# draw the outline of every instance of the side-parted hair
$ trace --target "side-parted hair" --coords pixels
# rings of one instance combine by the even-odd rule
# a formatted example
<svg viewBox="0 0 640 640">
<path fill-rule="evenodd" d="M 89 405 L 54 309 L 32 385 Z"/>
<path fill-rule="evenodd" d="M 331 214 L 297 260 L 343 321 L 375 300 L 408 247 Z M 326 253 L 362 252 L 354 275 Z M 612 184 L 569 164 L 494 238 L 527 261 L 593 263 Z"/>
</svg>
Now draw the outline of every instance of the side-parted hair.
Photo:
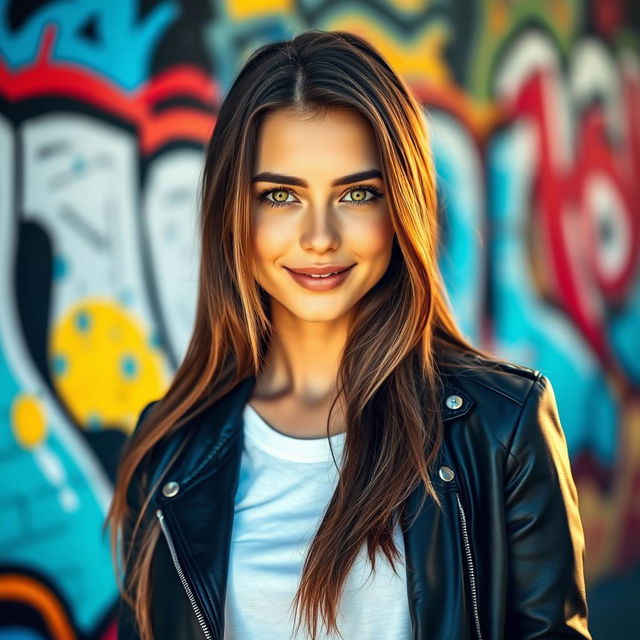
<svg viewBox="0 0 640 640">
<path fill-rule="evenodd" d="M 260 46 L 244 63 L 222 103 L 206 152 L 199 199 L 201 252 L 196 317 L 190 343 L 169 388 L 123 451 L 105 528 L 111 524 L 111 545 L 121 596 L 134 611 L 141 640 L 152 640 L 150 567 L 159 532 L 158 521 L 145 515 L 154 487 L 145 486 L 145 473 L 133 489 L 146 497 L 138 513 L 132 513 L 127 498 L 144 459 L 157 442 L 186 425 L 192 416 L 225 395 L 243 378 L 260 373 L 271 336 L 269 297 L 256 281 L 252 242 L 252 175 L 260 125 L 266 113 L 287 108 L 302 116 L 321 114 L 332 108 L 353 109 L 367 120 L 375 137 L 395 236 L 390 264 L 382 279 L 355 304 L 336 386 L 346 408 L 347 433 L 337 486 L 308 551 L 294 602 L 299 626 L 303 616 L 309 636 L 316 640 L 320 614 L 327 630 L 339 632 L 336 622 L 340 597 L 350 569 L 364 543 L 374 569 L 376 552 L 380 548 L 394 569 L 400 556 L 391 536 L 406 499 L 420 482 L 424 483 L 425 493 L 441 506 L 429 476 L 443 439 L 443 424 L 438 404 L 441 387 L 440 364 L 460 365 L 462 355 L 473 354 L 479 366 L 494 355 L 473 346 L 456 326 L 438 265 L 438 215 L 435 174 L 423 108 L 377 49 L 365 40 L 349 32 L 309 30 L 289 40 Z M 117 542 L 123 538 L 130 551 L 124 555 Z M 119 559 L 125 568 L 126 583 L 123 587 Z"/>
</svg>

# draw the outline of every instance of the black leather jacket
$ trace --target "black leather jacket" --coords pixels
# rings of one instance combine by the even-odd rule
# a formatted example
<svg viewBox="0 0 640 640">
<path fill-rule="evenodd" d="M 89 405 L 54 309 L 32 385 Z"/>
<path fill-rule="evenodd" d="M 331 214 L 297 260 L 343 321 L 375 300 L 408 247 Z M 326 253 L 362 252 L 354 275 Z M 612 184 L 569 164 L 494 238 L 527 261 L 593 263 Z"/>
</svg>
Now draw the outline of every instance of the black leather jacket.
<svg viewBox="0 0 640 640">
<path fill-rule="evenodd" d="M 441 512 L 430 497 L 412 526 L 404 532 L 407 589 L 412 625 L 411 640 L 592 639 L 588 630 L 584 575 L 585 546 L 575 484 L 571 472 L 565 438 L 558 415 L 553 389 L 547 377 L 530 368 L 499 364 L 500 371 L 443 372 L 444 390 L 441 405 L 445 428 L 444 444 L 431 478 L 444 504 Z M 158 519 L 162 531 L 152 561 L 152 620 L 156 640 L 223 639 L 226 586 L 234 505 L 243 442 L 242 413 L 256 381 L 252 376 L 153 450 L 150 488 L 159 480 L 150 504 L 149 517 Z M 137 639 L 130 609 L 121 602 L 117 636 L 121 640 Z M 421 484 L 410 497 L 407 522 L 412 518 L 424 489 Z M 166 467 L 171 454 L 182 444 L 184 448 L 173 465 Z M 133 487 L 128 498 L 134 511 L 140 507 Z M 153 404 L 148 404 L 140 415 L 136 430 Z"/>
</svg>

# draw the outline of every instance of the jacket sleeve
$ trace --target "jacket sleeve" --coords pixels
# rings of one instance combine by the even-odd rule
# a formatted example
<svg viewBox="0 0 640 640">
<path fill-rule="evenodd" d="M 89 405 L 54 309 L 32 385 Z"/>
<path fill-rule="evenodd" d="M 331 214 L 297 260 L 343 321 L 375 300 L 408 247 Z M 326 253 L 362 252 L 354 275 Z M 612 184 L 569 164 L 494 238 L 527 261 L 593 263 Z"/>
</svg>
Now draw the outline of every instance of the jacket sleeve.
<svg viewBox="0 0 640 640">
<path fill-rule="evenodd" d="M 122 538 L 123 549 L 126 557 L 130 549 L 132 528 L 141 507 L 142 502 L 140 492 L 140 466 L 135 470 L 127 492 L 127 501 L 130 511 L 129 517 L 123 525 Z M 120 595 L 118 602 L 117 633 L 117 640 L 141 640 L 136 628 L 133 611 Z M 135 437 L 149 410 L 157 401 L 153 401 L 147 404 L 141 412 L 131 435 L 129 441 Z M 123 578 L 126 585 L 129 574 L 129 566 L 124 567 Z M 131 564 L 136 560 L 135 551 L 131 557 Z"/>
<path fill-rule="evenodd" d="M 505 517 L 508 548 L 508 573 L 506 627 L 506 637 L 519 640 L 543 639 L 548 640 L 571 639 L 592 640 L 588 627 L 588 612 L 584 576 L 585 542 L 578 506 L 578 496 L 571 470 L 566 440 L 560 421 L 552 384 L 546 376 L 539 375 L 529 392 L 513 434 L 505 469 Z"/>
</svg>

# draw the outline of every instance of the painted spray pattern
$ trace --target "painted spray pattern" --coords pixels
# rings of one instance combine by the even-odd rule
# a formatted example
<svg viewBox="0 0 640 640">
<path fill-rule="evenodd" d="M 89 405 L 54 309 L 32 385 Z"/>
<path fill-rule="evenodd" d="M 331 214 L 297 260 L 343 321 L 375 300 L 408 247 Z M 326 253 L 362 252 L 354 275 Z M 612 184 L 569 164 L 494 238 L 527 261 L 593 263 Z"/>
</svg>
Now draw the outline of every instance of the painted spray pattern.
<svg viewBox="0 0 640 640">
<path fill-rule="evenodd" d="M 506 3 L 490 0 L 470 4 L 399 2 L 349 4 L 324 1 L 298 7 L 282 2 L 153 2 L 70 2 L 12 3 L 0 0 L 0 403 L 0 480 L 0 640 L 21 632 L 35 638 L 115 637 L 115 588 L 108 545 L 100 530 L 111 494 L 115 454 L 146 401 L 160 397 L 186 347 L 194 315 L 198 257 L 196 197 L 203 147 L 215 122 L 216 109 L 242 58 L 260 43 L 287 38 L 303 28 L 348 29 L 369 38 L 398 67 L 424 105 L 438 171 L 443 234 L 442 267 L 456 315 L 469 338 L 540 370 L 553 379 L 578 489 L 589 554 L 587 568 L 591 582 L 640 560 L 640 512 L 632 497 L 640 491 L 638 408 L 640 327 L 639 229 L 640 225 L 640 63 L 626 20 L 631 11 L 629 2 Z"/>
</svg>

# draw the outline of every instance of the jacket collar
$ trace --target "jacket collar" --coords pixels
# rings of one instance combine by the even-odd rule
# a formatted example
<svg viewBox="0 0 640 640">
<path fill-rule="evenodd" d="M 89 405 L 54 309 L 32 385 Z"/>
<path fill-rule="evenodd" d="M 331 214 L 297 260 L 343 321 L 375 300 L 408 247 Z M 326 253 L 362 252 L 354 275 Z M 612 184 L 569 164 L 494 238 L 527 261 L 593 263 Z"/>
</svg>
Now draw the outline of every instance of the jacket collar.
<svg viewBox="0 0 640 640">
<path fill-rule="evenodd" d="M 201 474 L 213 471 L 239 436 L 243 425 L 242 414 L 256 383 L 255 375 L 249 375 L 243 379 L 228 393 L 176 432 L 168 441 L 154 467 L 151 479 L 151 487 L 163 475 L 169 472 L 172 480 L 179 482 L 184 490 L 197 480 Z M 450 380 L 447 376 L 443 376 L 443 382 L 440 405 L 444 423 L 463 416 L 472 408 L 474 402 L 470 395 Z M 166 466 L 179 447 L 183 449 L 169 470 Z M 156 492 L 156 504 L 161 507 L 162 497 Z"/>
</svg>

